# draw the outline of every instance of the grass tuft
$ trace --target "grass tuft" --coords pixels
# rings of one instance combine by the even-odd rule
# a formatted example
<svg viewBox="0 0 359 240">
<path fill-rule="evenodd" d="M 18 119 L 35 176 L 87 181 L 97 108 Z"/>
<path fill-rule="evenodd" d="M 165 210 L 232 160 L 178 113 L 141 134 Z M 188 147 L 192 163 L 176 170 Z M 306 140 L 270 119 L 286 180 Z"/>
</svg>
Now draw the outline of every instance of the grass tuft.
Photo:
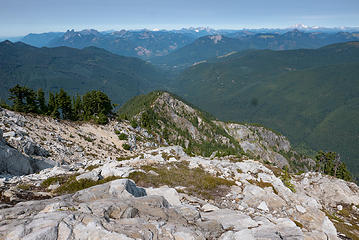
<svg viewBox="0 0 359 240">
<path fill-rule="evenodd" d="M 134 180 L 136 184 L 145 187 L 151 187 L 149 186 L 157 187 L 167 185 L 171 187 L 182 186 L 186 187 L 185 192 L 190 194 L 208 199 L 213 199 L 224 196 L 228 193 L 230 186 L 236 184 L 232 181 L 213 176 L 200 168 L 189 169 L 188 163 L 182 162 L 178 162 L 176 163 L 172 163 L 156 166 L 143 166 L 142 169 L 146 171 L 154 170 L 159 175 L 154 175 L 141 172 L 134 172 L 129 175 L 129 178 Z"/>
</svg>

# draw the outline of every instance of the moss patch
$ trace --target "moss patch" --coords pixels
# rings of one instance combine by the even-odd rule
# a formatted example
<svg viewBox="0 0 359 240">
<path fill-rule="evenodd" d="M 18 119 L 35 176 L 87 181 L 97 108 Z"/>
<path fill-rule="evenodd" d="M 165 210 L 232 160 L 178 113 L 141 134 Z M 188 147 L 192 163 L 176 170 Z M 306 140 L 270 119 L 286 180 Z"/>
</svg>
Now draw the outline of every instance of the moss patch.
<svg viewBox="0 0 359 240">
<path fill-rule="evenodd" d="M 137 185 L 145 187 L 158 187 L 163 185 L 167 185 L 171 187 L 182 186 L 186 187 L 185 192 L 189 194 L 209 199 L 215 199 L 219 197 L 225 196 L 228 192 L 231 186 L 235 184 L 233 181 L 231 181 L 213 176 L 200 168 L 189 169 L 188 163 L 184 162 L 179 163 L 173 163 L 156 166 L 146 166 L 142 167 L 143 170 L 148 171 L 152 170 L 159 174 L 158 175 L 154 175 L 141 172 L 134 172 L 130 174 L 129 178 L 134 180 Z"/>
<path fill-rule="evenodd" d="M 118 179 L 120 179 L 120 177 L 115 177 L 113 176 L 109 177 L 96 181 L 95 181 L 88 179 L 81 179 L 78 181 L 77 181 L 75 176 L 71 176 L 73 177 L 68 178 L 66 182 L 59 186 L 55 191 L 55 193 L 61 194 L 72 193 L 76 192 L 80 190 L 88 188 L 93 186 L 102 184 Z"/>
<path fill-rule="evenodd" d="M 91 165 L 86 168 L 86 170 L 91 171 L 99 167 L 101 165 L 96 164 L 95 165 Z"/>
<path fill-rule="evenodd" d="M 272 188 L 273 192 L 276 194 L 278 194 L 277 190 L 274 187 L 271 183 L 261 181 L 259 182 L 255 180 L 246 180 L 250 183 L 254 185 L 256 185 L 262 188 L 266 188 L 268 187 Z"/>
</svg>

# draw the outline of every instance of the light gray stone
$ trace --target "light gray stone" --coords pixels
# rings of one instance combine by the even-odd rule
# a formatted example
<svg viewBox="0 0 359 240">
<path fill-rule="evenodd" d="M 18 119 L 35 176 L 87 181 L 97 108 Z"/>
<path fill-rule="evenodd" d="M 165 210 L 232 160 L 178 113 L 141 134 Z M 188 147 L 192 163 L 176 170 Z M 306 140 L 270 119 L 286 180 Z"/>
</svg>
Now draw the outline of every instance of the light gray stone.
<svg viewBox="0 0 359 240">
<path fill-rule="evenodd" d="M 163 196 L 168 202 L 170 204 L 173 206 L 181 205 L 178 192 L 173 188 L 169 188 L 168 186 L 163 186 L 159 188 L 147 188 L 146 191 L 147 195 L 156 195 Z"/>
<path fill-rule="evenodd" d="M 257 208 L 260 210 L 267 212 L 269 212 L 268 206 L 267 205 L 265 201 L 262 201 L 258 206 Z"/>
<path fill-rule="evenodd" d="M 76 180 L 79 181 L 81 179 L 88 179 L 93 181 L 97 181 L 101 179 L 103 177 L 96 171 L 92 171 L 90 172 L 84 173 L 76 177 Z"/>
<path fill-rule="evenodd" d="M 297 211 L 301 213 L 305 213 L 306 211 L 306 210 L 303 206 L 299 205 L 296 205 L 296 207 Z"/>
<path fill-rule="evenodd" d="M 257 223 L 248 216 L 246 215 L 233 210 L 225 209 L 222 209 L 214 211 L 205 213 L 202 214 L 202 218 L 205 219 L 211 220 L 215 220 L 222 224 L 223 228 L 226 229 L 232 229 L 238 231 L 243 229 L 257 227 L 258 225 Z"/>
<path fill-rule="evenodd" d="M 216 211 L 214 210 L 219 210 L 219 208 L 213 205 L 209 204 L 204 204 L 206 205 L 203 205 L 201 209 L 203 210 L 201 211 L 207 212 Z"/>
</svg>

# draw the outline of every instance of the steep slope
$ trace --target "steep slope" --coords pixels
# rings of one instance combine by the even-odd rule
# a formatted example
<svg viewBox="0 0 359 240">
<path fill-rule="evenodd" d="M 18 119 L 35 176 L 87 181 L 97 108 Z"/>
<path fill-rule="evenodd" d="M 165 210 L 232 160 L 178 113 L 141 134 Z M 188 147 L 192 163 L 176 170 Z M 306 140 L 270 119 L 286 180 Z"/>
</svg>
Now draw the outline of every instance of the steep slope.
<svg viewBox="0 0 359 240">
<path fill-rule="evenodd" d="M 134 124 L 148 129 L 152 134 L 160 139 L 159 144 L 172 144 L 181 145 L 188 154 L 200 155 L 209 157 L 233 155 L 234 159 L 246 156 L 275 164 L 280 167 L 291 166 L 293 171 L 306 171 L 314 166 L 313 160 L 307 159 L 294 151 L 285 137 L 276 134 L 262 127 L 232 123 L 224 123 L 216 120 L 208 114 L 188 105 L 177 97 L 167 92 L 156 91 L 146 95 L 137 96 L 126 103 L 119 109 L 118 114 L 121 119 L 129 119 Z"/>
<path fill-rule="evenodd" d="M 164 65 L 180 67 L 186 67 L 198 62 L 225 55 L 230 54 L 236 51 L 241 51 L 251 49 L 261 49 L 282 50 L 299 49 L 304 48 L 309 49 L 316 48 L 335 43 L 351 41 L 357 41 L 359 38 L 359 33 L 337 33 L 333 34 L 325 33 L 309 33 L 301 32 L 297 30 L 293 30 L 282 34 L 270 33 L 249 34 L 238 32 L 225 35 L 217 35 L 201 37 L 192 43 L 169 54 L 169 55 L 152 59 L 151 62 Z"/>
<path fill-rule="evenodd" d="M 20 41 L 33 46 L 38 47 L 42 47 L 47 46 L 48 43 L 54 39 L 63 36 L 64 32 L 49 32 L 45 33 L 41 33 L 37 34 L 31 33 L 22 38 Z"/>
<path fill-rule="evenodd" d="M 166 31 L 151 31 L 147 30 L 139 31 L 128 31 L 124 30 L 107 33 L 101 33 L 93 29 L 89 30 L 83 30 L 76 33 L 74 30 L 68 31 L 60 37 L 55 38 L 48 42 L 45 46 L 52 47 L 64 46 L 76 48 L 82 48 L 92 46 L 103 48 L 113 53 L 125 56 L 139 57 L 145 59 L 152 57 L 165 55 L 174 50 L 182 47 L 190 43 L 194 40 L 194 36 L 187 34 L 177 33 Z"/>
<path fill-rule="evenodd" d="M 233 51 L 242 50 L 248 48 L 240 40 L 226 37 L 221 35 L 213 35 L 209 36 L 205 36 L 195 40 L 194 42 L 183 47 L 166 56 L 151 59 L 151 62 L 154 63 L 163 65 L 174 66 L 181 68 L 185 67 L 210 58 L 218 56 L 224 55 Z"/>
<path fill-rule="evenodd" d="M 0 176 L 0 238 L 13 240 L 28 239 L 148 239 L 155 238 L 160 240 L 171 239 L 305 239 L 358 239 L 359 229 L 357 222 L 359 215 L 359 188 L 356 184 L 313 172 L 293 175 L 275 166 L 275 157 L 269 153 L 277 148 L 292 154 L 289 142 L 283 137 L 261 127 L 215 121 L 209 124 L 207 115 L 188 105 L 171 94 L 164 92 L 156 92 L 131 100 L 121 112 L 141 124 L 148 123 L 145 129 L 126 120 L 112 121 L 104 126 L 55 120 L 47 117 L 16 113 L 0 108 L 0 127 L 5 130 L 5 141 L 22 151 L 22 141 L 34 141 L 52 154 L 46 157 L 57 161 L 58 165 L 35 174 L 20 176 Z M 170 136 L 184 137 L 180 129 L 199 133 L 194 140 L 203 142 L 208 134 L 222 139 L 231 136 L 246 150 L 245 146 L 261 146 L 270 156 L 269 161 L 259 156 L 214 156 L 209 157 L 187 154 L 181 146 L 158 146 L 156 142 L 164 142 L 165 135 L 156 134 L 162 131 L 163 120 L 168 121 Z M 120 144 L 134 142 L 130 150 L 121 149 L 118 142 L 125 133 L 129 138 L 120 140 Z M 164 118 L 148 118 L 150 109 Z M 188 122 L 193 116 L 198 118 L 198 127 Z M 219 127 L 227 132 L 218 132 Z"/>
<path fill-rule="evenodd" d="M 20 42 L 14 43 L 5 41 L 0 44 L 0 97 L 7 99 L 8 93 L 8 89 L 18 84 L 22 84 L 35 89 L 41 88 L 46 91 L 58 91 L 61 87 L 73 95 L 78 93 L 81 94 L 93 89 L 98 89 L 103 91 L 108 94 L 114 103 L 121 104 L 132 96 L 152 90 L 160 86 L 161 81 L 165 81 L 165 77 L 150 64 L 136 58 L 125 57 L 116 55 L 99 48 L 91 47 L 80 50 L 66 47 L 50 48 L 36 48 Z"/>
<path fill-rule="evenodd" d="M 175 92 L 191 102 L 225 120 L 257 122 L 278 130 L 288 136 L 296 145 L 305 144 L 315 149 L 325 149 L 339 152 L 356 176 L 359 172 L 358 159 L 359 155 L 357 142 L 358 127 L 355 123 L 358 116 L 358 90 L 359 42 L 350 42 L 332 45 L 315 50 L 272 51 L 266 50 L 249 51 L 235 54 L 207 63 L 199 64 L 188 69 L 177 79 L 177 83 L 173 88 Z"/>
</svg>

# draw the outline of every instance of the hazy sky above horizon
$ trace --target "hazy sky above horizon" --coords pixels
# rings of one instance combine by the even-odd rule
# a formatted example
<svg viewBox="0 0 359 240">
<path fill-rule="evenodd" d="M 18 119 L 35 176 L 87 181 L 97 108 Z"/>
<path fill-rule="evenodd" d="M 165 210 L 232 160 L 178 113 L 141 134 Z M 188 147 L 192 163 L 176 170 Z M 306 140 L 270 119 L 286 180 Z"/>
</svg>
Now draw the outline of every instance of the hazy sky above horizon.
<svg viewBox="0 0 359 240">
<path fill-rule="evenodd" d="M 30 33 L 36 33 L 54 31 L 65 31 L 69 29 L 81 30 L 91 28 L 99 30 L 142 29 L 142 28 L 177 29 L 184 27 L 190 27 L 207 26 L 218 29 L 267 28 L 285 28 L 299 23 L 311 26 L 337 27 L 342 26 L 359 26 L 359 0 L 353 0 L 224 0 L 220 1 L 208 0 L 182 0 L 178 1 L 164 0 L 31 0 L 0 0 L 0 37 L 20 36 Z"/>
</svg>

